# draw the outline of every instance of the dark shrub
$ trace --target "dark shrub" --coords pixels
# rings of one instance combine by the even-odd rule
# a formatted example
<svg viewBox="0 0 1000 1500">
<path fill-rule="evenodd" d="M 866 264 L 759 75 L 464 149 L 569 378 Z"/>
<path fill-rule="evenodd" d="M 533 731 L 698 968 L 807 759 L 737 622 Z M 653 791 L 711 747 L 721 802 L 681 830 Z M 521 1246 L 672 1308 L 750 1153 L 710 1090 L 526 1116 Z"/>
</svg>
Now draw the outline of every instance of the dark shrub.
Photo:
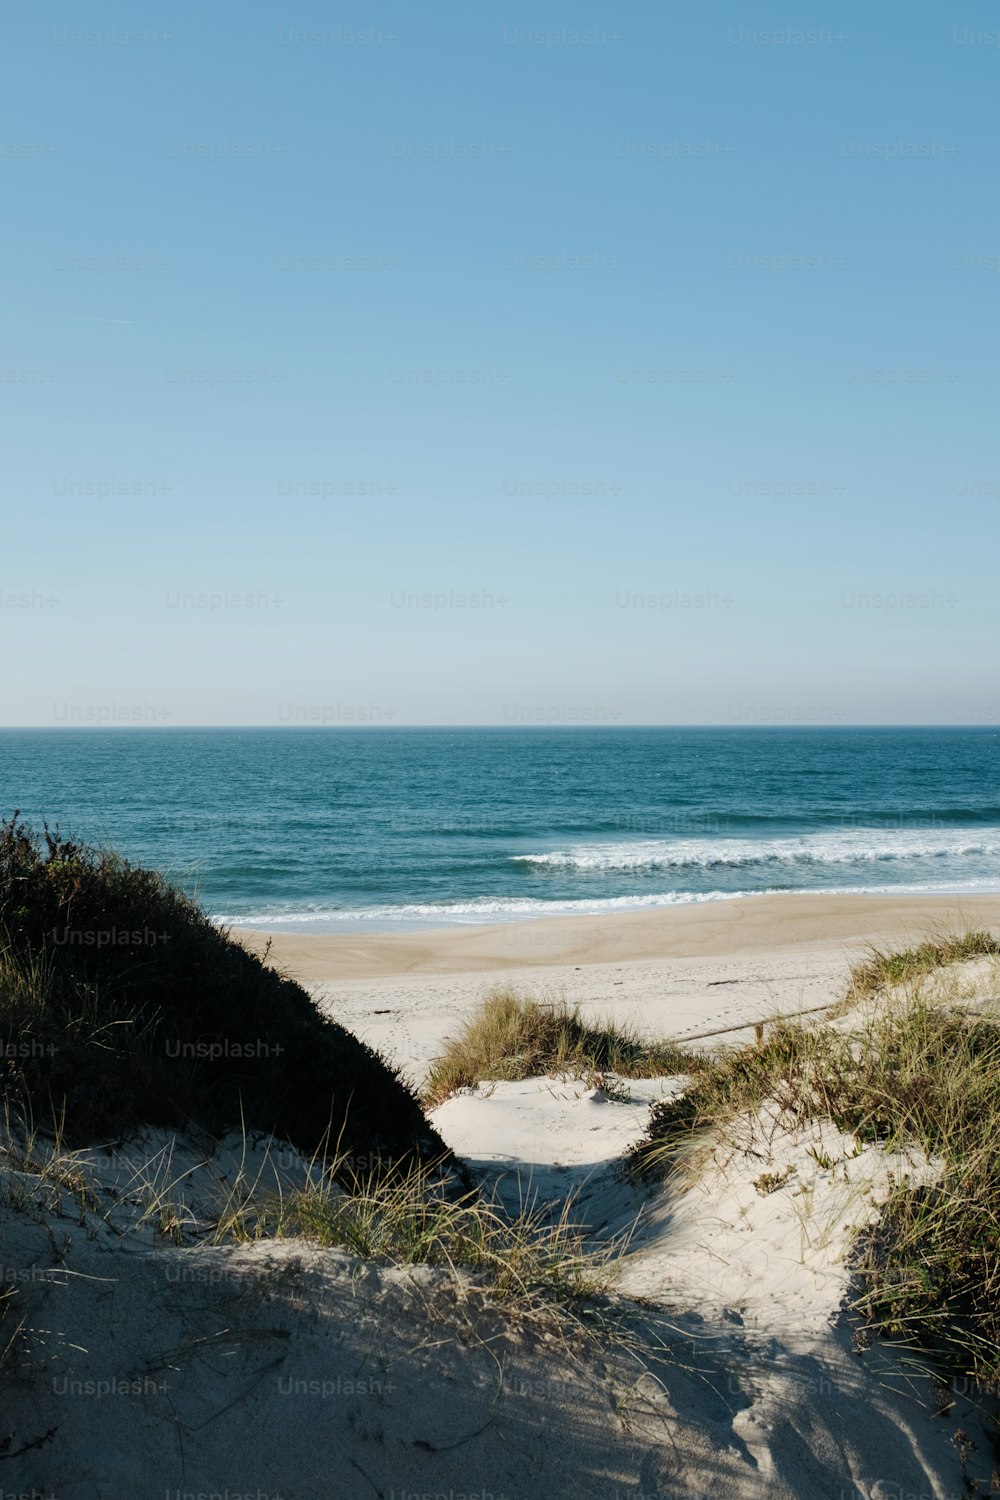
<svg viewBox="0 0 1000 1500">
<path fill-rule="evenodd" d="M 215 1134 L 241 1125 L 286 1139 L 306 1154 L 340 1145 L 362 1173 L 370 1162 L 445 1157 L 446 1151 L 406 1084 L 376 1053 L 320 1012 L 303 987 L 280 975 L 210 922 L 198 906 L 157 874 L 46 832 L 41 841 L 15 816 L 0 825 L 0 1067 L 6 1099 L 14 1109 L 28 1108 L 39 1126 L 61 1119 L 67 1144 L 85 1144 L 146 1124 L 180 1126 L 192 1121 Z"/>
</svg>

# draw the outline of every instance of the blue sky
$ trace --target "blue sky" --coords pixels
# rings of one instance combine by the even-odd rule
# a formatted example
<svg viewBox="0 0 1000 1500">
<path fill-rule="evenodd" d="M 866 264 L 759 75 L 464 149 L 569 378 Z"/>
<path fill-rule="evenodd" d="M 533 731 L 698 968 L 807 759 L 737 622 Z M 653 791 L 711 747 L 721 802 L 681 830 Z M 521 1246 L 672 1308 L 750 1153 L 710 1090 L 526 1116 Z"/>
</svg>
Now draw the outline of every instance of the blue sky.
<svg viewBox="0 0 1000 1500">
<path fill-rule="evenodd" d="M 1000 17 L 989 3 L 722 4 L 712 0 L 621 0 L 616 4 L 184 4 L 10 4 L 3 15 L 4 326 L 0 392 L 5 420 L 1 723 L 998 723 L 996 309 L 1000 285 L 996 118 Z"/>
</svg>

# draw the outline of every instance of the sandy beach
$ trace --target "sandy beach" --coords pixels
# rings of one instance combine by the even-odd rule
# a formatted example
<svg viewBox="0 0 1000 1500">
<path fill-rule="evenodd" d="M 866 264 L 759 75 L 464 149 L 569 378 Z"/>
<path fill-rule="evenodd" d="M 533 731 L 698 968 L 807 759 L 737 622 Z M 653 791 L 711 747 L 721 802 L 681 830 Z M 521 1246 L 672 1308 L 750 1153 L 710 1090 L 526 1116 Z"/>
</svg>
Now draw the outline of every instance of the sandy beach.
<svg viewBox="0 0 1000 1500">
<path fill-rule="evenodd" d="M 736 1042 L 761 1018 L 821 1008 L 842 997 L 850 966 L 873 945 L 908 946 L 935 932 L 979 926 L 1000 928 L 1000 896 L 816 895 L 760 896 L 602 916 L 586 916 L 383 934 L 307 935 L 240 930 L 236 934 L 259 953 L 271 941 L 270 960 L 309 989 L 328 1012 L 419 1082 L 446 1037 L 476 1008 L 490 987 L 504 982 L 542 998 L 567 998 L 589 1016 L 606 1015 L 641 1026 L 648 1034 L 685 1040 L 732 1030 Z"/>
<path fill-rule="evenodd" d="M 664 958 L 720 957 L 771 950 L 847 943 L 860 948 L 870 943 L 915 939 L 940 926 L 987 924 L 1000 918 L 1000 894 L 962 896 L 893 894 L 824 895 L 770 894 L 604 915 L 591 915 L 385 933 L 311 935 L 236 928 L 240 936 L 261 947 L 270 935 L 273 955 L 304 984 L 329 979 L 357 980 L 404 974 L 441 974 L 568 964 L 577 965 Z"/>
</svg>

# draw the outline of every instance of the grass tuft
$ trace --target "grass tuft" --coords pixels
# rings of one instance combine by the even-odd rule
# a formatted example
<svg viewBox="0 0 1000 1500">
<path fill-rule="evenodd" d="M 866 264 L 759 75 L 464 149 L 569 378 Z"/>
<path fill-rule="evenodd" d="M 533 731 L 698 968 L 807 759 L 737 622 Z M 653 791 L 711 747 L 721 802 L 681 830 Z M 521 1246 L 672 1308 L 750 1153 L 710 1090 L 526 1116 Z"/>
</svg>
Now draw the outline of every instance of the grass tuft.
<svg viewBox="0 0 1000 1500">
<path fill-rule="evenodd" d="M 304 1186 L 280 1195 L 253 1196 L 219 1223 L 219 1238 L 245 1239 L 302 1237 L 324 1248 L 342 1248 L 355 1255 L 397 1266 L 427 1265 L 471 1272 L 481 1279 L 481 1288 L 492 1301 L 507 1303 L 519 1312 L 578 1313 L 608 1291 L 611 1283 L 611 1263 L 620 1247 L 610 1245 L 599 1252 L 584 1247 L 584 1232 L 572 1222 L 572 1204 L 568 1201 L 554 1218 L 544 1207 L 510 1215 L 498 1197 L 488 1198 L 478 1189 L 456 1196 L 433 1164 L 409 1164 L 378 1175 L 354 1176 L 347 1163 L 334 1163 Z"/>
<path fill-rule="evenodd" d="M 508 987 L 496 987 L 432 1066 L 423 1091 L 424 1103 L 432 1109 L 459 1090 L 472 1088 L 484 1080 L 518 1080 L 546 1074 L 562 1074 L 597 1081 L 605 1074 L 634 1078 L 664 1076 L 695 1071 L 701 1060 L 672 1043 L 648 1043 L 633 1030 L 608 1020 L 592 1023 L 582 1021 L 578 1007 L 541 1003 Z"/>
<path fill-rule="evenodd" d="M 0 1281 L 0 1371 L 5 1371 L 14 1363 L 18 1341 L 23 1329 L 23 1320 L 9 1330 L 7 1323 L 14 1299 L 17 1295 L 18 1287 L 11 1281 Z"/>
<path fill-rule="evenodd" d="M 889 987 L 917 982 L 943 967 L 981 957 L 1000 957 L 1000 942 L 987 930 L 971 930 L 961 934 L 950 933 L 940 938 L 926 941 L 911 949 L 897 951 L 873 949 L 868 959 L 852 969 L 848 996 L 859 999 L 866 998 Z"/>
</svg>

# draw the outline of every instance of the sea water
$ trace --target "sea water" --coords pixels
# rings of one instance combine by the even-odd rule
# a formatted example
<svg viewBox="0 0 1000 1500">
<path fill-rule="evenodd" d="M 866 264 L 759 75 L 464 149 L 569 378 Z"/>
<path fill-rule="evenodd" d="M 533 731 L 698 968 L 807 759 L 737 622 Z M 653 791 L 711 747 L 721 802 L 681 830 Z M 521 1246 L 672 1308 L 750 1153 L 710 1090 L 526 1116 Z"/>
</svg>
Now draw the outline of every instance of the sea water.
<svg viewBox="0 0 1000 1500">
<path fill-rule="evenodd" d="M 1000 729 L 990 728 L 773 728 L 417 729 L 372 728 L 0 730 L 0 813 L 21 815 L 160 870 L 194 894 L 212 916 L 233 923 L 315 931 L 497 921 L 708 901 L 761 892 L 1000 892 Z"/>
</svg>

